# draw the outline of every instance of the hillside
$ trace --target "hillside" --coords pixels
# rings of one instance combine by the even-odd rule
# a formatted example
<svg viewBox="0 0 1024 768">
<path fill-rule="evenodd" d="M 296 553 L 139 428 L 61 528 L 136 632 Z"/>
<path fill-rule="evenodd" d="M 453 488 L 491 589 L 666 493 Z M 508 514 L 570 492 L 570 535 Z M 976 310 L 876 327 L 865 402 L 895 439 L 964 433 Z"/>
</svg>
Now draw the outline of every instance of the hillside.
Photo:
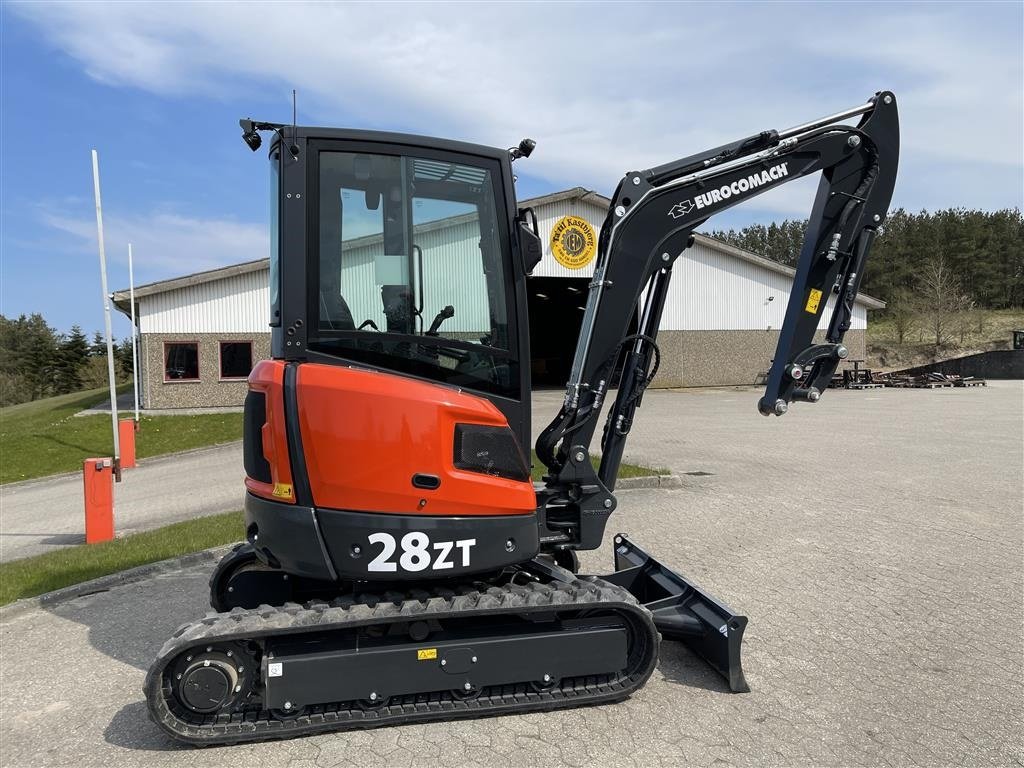
<svg viewBox="0 0 1024 768">
<path fill-rule="evenodd" d="M 872 315 L 868 324 L 867 341 L 868 366 L 876 369 L 891 370 L 925 364 L 939 360 L 997 349 L 1010 349 L 1012 340 L 1012 330 L 1024 329 L 1024 310 L 1011 309 L 1007 310 L 974 311 L 965 313 L 953 321 L 953 340 L 941 348 L 937 354 L 933 343 L 929 343 L 928 331 L 919 324 L 914 324 L 905 334 L 903 344 L 898 343 L 895 324 L 892 318 L 880 313 Z"/>
</svg>

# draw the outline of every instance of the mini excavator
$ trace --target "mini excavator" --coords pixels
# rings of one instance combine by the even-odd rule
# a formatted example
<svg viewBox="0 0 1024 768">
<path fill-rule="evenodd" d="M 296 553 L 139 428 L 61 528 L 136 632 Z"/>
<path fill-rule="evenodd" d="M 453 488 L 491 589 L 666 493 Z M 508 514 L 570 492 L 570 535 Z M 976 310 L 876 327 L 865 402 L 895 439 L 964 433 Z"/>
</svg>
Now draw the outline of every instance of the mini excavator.
<svg viewBox="0 0 1024 768">
<path fill-rule="evenodd" d="M 873 239 L 885 219 L 895 184 L 900 139 L 894 94 L 882 91 L 863 104 L 787 130 L 770 130 L 657 167 L 626 174 L 616 189 L 598 239 L 596 261 L 563 404 L 535 444 L 544 479 L 534 484 L 529 460 L 531 392 L 526 279 L 544 254 L 534 211 L 517 207 L 512 163 L 533 152 L 532 140 L 508 150 L 395 133 L 315 128 L 242 120 L 243 139 L 255 151 L 270 132 L 271 208 L 270 303 L 272 358 L 254 366 L 244 407 L 245 541 L 222 559 L 210 579 L 212 614 L 177 629 L 148 670 L 144 688 L 151 718 L 172 737 L 193 744 L 233 743 L 382 725 L 542 710 L 621 701 L 642 686 L 653 672 L 661 640 L 682 643 L 721 674 L 731 691 L 746 691 L 740 647 L 747 620 L 623 535 L 614 535 L 614 572 L 601 576 L 579 575 L 576 551 L 599 548 L 617 501 L 614 490 L 626 439 L 659 363 L 657 335 L 674 263 L 693 242 L 692 230 L 719 212 L 809 173 L 822 173 L 759 412 L 781 417 L 793 402 L 817 402 L 847 351 L 842 344 Z M 597 467 L 590 450 L 607 399 Z M 814 337 L 832 294 L 832 314 L 822 340 Z"/>
</svg>

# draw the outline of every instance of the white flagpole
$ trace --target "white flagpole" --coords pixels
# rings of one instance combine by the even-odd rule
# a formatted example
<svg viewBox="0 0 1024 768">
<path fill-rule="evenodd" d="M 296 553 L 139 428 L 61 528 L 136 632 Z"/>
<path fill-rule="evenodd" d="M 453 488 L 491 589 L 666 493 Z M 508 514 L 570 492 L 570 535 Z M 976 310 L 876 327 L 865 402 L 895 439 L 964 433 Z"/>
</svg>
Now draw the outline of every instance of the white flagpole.
<svg viewBox="0 0 1024 768">
<path fill-rule="evenodd" d="M 134 399 L 135 421 L 137 426 L 139 421 L 139 377 L 137 343 L 137 335 L 135 311 L 132 244 L 130 242 L 128 248 L 128 258 L 130 291 L 132 343 L 132 351 L 134 394 Z"/>
<path fill-rule="evenodd" d="M 110 297 L 108 292 L 103 225 L 97 150 L 93 149 L 92 154 L 94 189 L 97 223 L 102 295 L 104 307 L 107 350 L 108 373 L 114 452 L 114 472 L 116 480 L 120 481 L 120 449 L 118 423 L 117 400 L 115 382 L 111 320 Z"/>
</svg>

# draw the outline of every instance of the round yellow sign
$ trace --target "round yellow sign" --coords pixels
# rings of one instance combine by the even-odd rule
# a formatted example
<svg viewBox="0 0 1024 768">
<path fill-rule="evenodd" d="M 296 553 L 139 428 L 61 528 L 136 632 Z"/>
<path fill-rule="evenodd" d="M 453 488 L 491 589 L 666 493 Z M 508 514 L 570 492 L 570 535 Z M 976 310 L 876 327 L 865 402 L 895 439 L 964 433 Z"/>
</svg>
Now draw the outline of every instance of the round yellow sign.
<svg viewBox="0 0 1024 768">
<path fill-rule="evenodd" d="M 553 226 L 550 243 L 552 253 L 558 263 L 570 269 L 579 269 L 584 267 L 592 261 L 596 253 L 597 245 L 597 236 L 595 230 L 589 222 L 582 218 L 572 215 L 563 217 Z"/>
</svg>

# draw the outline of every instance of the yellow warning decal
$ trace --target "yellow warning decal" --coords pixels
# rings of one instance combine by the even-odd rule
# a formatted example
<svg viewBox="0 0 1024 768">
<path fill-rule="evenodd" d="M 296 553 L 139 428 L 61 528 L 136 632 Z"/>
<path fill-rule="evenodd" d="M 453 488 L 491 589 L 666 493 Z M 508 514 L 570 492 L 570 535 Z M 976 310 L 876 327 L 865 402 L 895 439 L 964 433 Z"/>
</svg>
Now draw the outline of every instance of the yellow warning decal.
<svg viewBox="0 0 1024 768">
<path fill-rule="evenodd" d="M 597 247 L 597 235 L 593 226 L 586 220 L 577 216 L 568 215 L 563 217 L 556 222 L 552 229 L 550 243 L 551 250 L 557 262 L 568 269 L 579 269 L 584 267 L 592 261 L 596 253 Z"/>
<path fill-rule="evenodd" d="M 822 297 L 822 291 L 815 289 L 811 289 L 809 295 L 806 305 L 805 311 L 812 314 L 816 314 Z"/>
<path fill-rule="evenodd" d="M 273 488 L 272 495 L 279 498 L 292 498 L 293 492 L 292 485 L 283 483 L 275 483 Z"/>
<path fill-rule="evenodd" d="M 424 660 L 432 660 L 437 658 L 437 648 L 429 648 L 427 649 L 421 649 L 417 650 L 417 659 L 421 661 Z"/>
</svg>

